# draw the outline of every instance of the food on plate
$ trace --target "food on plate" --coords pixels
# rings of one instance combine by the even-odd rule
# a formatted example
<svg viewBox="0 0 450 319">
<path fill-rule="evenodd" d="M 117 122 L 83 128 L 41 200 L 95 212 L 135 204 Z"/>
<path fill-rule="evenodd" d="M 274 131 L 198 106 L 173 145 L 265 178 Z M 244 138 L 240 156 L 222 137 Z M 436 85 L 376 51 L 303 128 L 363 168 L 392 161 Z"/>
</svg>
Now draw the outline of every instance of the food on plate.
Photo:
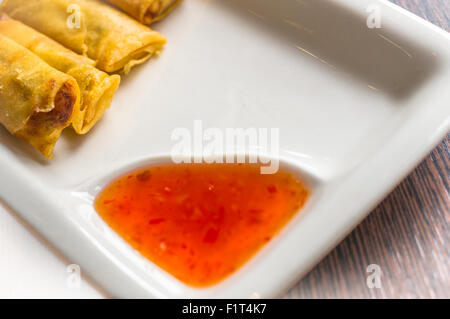
<svg viewBox="0 0 450 319">
<path fill-rule="evenodd" d="M 171 11 L 181 0 L 106 0 L 109 2 L 117 6 L 127 13 L 135 18 L 139 21 L 145 24 L 149 24 L 157 21 L 161 19 Z"/>
<path fill-rule="evenodd" d="M 0 7 L 0 61 L 1 65 L 0 84 L 0 123 L 7 128 L 9 132 L 27 141 L 48 158 L 52 157 L 55 144 L 64 128 L 71 125 L 78 134 L 87 134 L 101 118 L 104 112 L 110 105 L 120 82 L 120 75 L 110 73 L 128 73 L 131 68 L 160 53 L 166 42 L 164 37 L 121 11 L 99 0 L 4 0 Z M 150 22 L 161 18 L 175 6 L 178 0 L 142 1 L 127 1 L 111 0 L 110 2 L 129 12 L 143 22 Z"/>
<path fill-rule="evenodd" d="M 80 111 L 73 115 L 72 124 L 75 131 L 79 134 L 85 134 L 96 124 L 103 114 L 105 110 L 109 107 L 120 82 L 120 76 L 116 75 L 111 76 L 97 69 L 93 66 L 95 62 L 86 57 L 78 55 L 44 35 L 16 20 L 10 19 L 5 13 L 0 13 L 0 33 L 33 52 L 52 67 L 73 77 L 77 82 L 79 86 L 81 95 L 80 107 Z"/>
<path fill-rule="evenodd" d="M 78 85 L 74 78 L 53 68 L 27 49 L 8 38 L 0 34 L 0 123 L 12 134 L 28 142 L 46 157 L 51 159 L 53 149 L 63 129 L 71 124 L 72 118 L 79 110 L 80 93 Z"/>
<path fill-rule="evenodd" d="M 96 67 L 106 72 L 121 72 L 126 73 L 134 66 L 144 62 L 154 55 L 157 55 L 165 44 L 166 40 L 162 35 L 141 24 L 132 18 L 116 9 L 98 0 L 5 0 L 2 5 L 2 10 L 14 19 L 19 20 L 39 31 L 79 54 L 85 55 L 95 61 Z"/>
<path fill-rule="evenodd" d="M 144 256 L 186 284 L 197 287 L 206 287 L 220 282 L 238 269 L 275 236 L 296 214 L 304 205 L 309 195 L 309 191 L 299 179 L 286 170 L 270 175 L 261 174 L 260 165 L 254 164 L 173 164 L 167 165 L 144 167 L 124 175 L 113 181 L 99 194 L 95 202 L 95 209 L 107 223 L 132 246 Z"/>
</svg>

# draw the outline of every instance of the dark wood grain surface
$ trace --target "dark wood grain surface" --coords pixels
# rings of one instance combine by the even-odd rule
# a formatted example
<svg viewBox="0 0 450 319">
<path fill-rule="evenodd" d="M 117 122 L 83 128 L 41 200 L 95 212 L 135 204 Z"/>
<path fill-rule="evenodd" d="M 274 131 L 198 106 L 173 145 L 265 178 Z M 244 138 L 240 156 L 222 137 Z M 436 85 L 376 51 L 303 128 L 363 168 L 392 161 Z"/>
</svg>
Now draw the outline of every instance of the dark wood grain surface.
<svg viewBox="0 0 450 319">
<path fill-rule="evenodd" d="M 439 147 L 434 150 L 415 170 L 412 174 L 395 189 L 368 217 L 368 218 L 287 294 L 287 298 L 450 298 L 450 200 L 449 196 L 450 152 L 450 133 Z M 450 32 L 450 0 L 390 0 L 446 30 Z M 367 285 L 367 267 L 372 264 L 379 265 L 382 272 L 380 289 L 370 289 Z"/>
</svg>

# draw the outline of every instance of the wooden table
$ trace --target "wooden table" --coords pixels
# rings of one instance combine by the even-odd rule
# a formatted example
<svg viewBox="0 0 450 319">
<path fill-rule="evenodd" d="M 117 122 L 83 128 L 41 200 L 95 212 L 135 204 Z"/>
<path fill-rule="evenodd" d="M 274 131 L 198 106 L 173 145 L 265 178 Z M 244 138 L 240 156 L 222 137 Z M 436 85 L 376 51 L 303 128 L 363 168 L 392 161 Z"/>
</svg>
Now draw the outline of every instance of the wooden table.
<svg viewBox="0 0 450 319">
<path fill-rule="evenodd" d="M 449 195 L 450 149 L 450 133 L 442 144 L 429 155 L 406 180 L 402 183 L 370 214 L 368 218 L 287 294 L 286 298 L 450 298 L 450 200 Z M 446 30 L 450 32 L 450 0 L 390 0 Z M 372 264 L 378 264 L 382 272 L 380 289 L 369 289 L 366 283 L 367 275 L 367 267 Z"/>
</svg>

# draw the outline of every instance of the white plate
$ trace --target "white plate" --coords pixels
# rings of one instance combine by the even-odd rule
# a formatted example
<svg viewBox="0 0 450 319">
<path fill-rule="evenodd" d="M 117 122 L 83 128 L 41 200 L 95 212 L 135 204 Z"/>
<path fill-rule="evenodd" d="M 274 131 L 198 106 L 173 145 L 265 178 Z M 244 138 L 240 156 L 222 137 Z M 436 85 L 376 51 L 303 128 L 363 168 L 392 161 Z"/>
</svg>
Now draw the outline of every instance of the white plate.
<svg viewBox="0 0 450 319">
<path fill-rule="evenodd" d="M 50 162 L 43 161 L 29 146 L 0 130 L 0 198 L 106 291 L 117 297 L 277 297 L 300 278 L 362 220 L 371 209 L 438 143 L 449 130 L 450 100 L 450 35 L 387 1 L 365 0 L 188 0 L 156 27 L 170 40 L 163 56 L 136 69 L 125 78 L 110 110 L 91 134 L 79 137 L 67 132 L 56 148 L 56 157 Z M 171 139 L 172 130 L 181 127 L 191 129 L 196 119 L 202 120 L 205 127 L 232 128 L 280 128 L 281 159 L 309 180 L 314 195 L 307 205 L 281 233 L 240 270 L 218 285 L 205 289 L 196 289 L 186 286 L 139 255 L 102 222 L 93 209 L 92 200 L 102 184 L 119 173 L 142 164 L 167 160 L 174 143 Z M 365 23 L 373 4 L 381 9 L 382 29 L 369 29 Z"/>
</svg>

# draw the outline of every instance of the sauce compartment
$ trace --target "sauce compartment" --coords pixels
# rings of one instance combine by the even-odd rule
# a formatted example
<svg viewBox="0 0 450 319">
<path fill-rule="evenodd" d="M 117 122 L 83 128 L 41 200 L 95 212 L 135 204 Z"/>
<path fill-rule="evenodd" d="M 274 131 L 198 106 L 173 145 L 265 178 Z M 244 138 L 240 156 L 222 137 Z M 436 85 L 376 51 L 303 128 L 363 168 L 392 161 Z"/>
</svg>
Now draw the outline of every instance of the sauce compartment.
<svg viewBox="0 0 450 319">
<path fill-rule="evenodd" d="M 116 178 L 105 187 L 97 197 L 94 204 L 96 210 L 105 222 L 139 253 L 184 283 L 196 287 L 208 287 L 221 281 L 236 271 L 250 259 L 276 235 L 303 207 L 310 196 L 310 190 L 300 179 L 288 170 L 283 169 L 273 174 L 261 174 L 261 165 L 253 164 L 169 164 L 144 166 Z"/>
</svg>

